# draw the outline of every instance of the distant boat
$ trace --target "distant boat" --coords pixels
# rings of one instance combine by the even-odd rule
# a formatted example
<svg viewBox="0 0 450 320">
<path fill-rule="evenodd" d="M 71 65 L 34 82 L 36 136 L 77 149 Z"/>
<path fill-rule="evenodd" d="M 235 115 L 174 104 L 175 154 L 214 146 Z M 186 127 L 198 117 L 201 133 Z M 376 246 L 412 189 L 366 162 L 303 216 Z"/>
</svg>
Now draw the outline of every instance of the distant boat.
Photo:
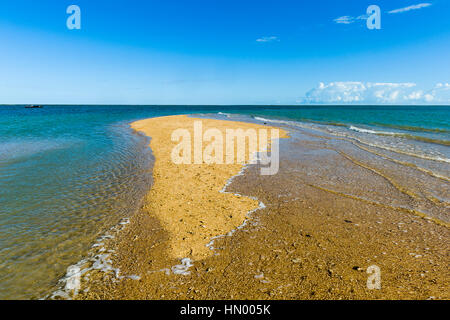
<svg viewBox="0 0 450 320">
<path fill-rule="evenodd" d="M 27 105 L 29 106 L 25 106 L 25 108 L 43 108 L 43 106 L 41 105 Z"/>
</svg>

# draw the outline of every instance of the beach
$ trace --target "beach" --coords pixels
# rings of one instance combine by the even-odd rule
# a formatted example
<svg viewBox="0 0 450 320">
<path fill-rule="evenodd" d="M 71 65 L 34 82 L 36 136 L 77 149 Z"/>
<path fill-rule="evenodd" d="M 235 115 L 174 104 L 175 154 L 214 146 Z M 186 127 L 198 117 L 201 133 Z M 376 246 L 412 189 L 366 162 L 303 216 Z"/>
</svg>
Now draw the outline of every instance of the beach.
<svg viewBox="0 0 450 320">
<path fill-rule="evenodd" d="M 196 260 L 204 258 L 213 253 L 207 245 L 213 238 L 227 233 L 241 225 L 246 219 L 247 213 L 258 208 L 259 202 L 255 199 L 235 195 L 230 193 L 220 192 L 230 178 L 238 174 L 245 163 L 249 161 L 248 153 L 244 163 L 240 164 L 235 161 L 231 164 L 206 164 L 203 160 L 198 164 L 175 164 L 171 158 L 171 152 L 174 147 L 174 143 L 169 143 L 171 133 L 180 128 L 189 128 L 192 135 L 195 121 L 201 122 L 205 131 L 209 128 L 219 129 L 224 134 L 227 129 L 253 129 L 264 128 L 260 125 L 205 119 L 197 119 L 184 116 L 171 116 L 134 122 L 132 128 L 151 137 L 151 146 L 156 160 L 153 170 L 154 183 L 148 196 L 144 210 L 148 211 L 160 221 L 170 236 L 169 255 L 176 259 L 188 258 Z M 234 155 L 234 161 L 237 156 L 237 151 Z"/>
<path fill-rule="evenodd" d="M 405 165 L 406 159 L 393 159 L 387 151 L 360 145 L 354 141 L 306 127 L 295 127 L 288 123 L 253 121 L 246 122 L 178 116 L 144 119 L 131 124 L 132 128 L 151 137 L 150 147 L 155 158 L 153 170 L 153 184 L 140 210 L 114 238 L 105 245 L 102 252 L 111 252 L 110 262 L 114 269 L 101 270 L 95 269 L 83 274 L 76 299 L 450 299 L 448 262 L 449 233 L 447 193 L 448 179 L 417 165 Z M 204 128 L 217 128 L 222 131 L 228 128 L 257 129 L 269 126 L 280 127 L 280 169 L 275 175 L 261 175 L 258 164 L 174 164 L 169 154 L 176 144 L 171 139 L 171 133 L 178 128 L 192 129 L 194 121 L 202 121 Z M 369 270 L 379 269 L 380 286 L 372 289 L 368 284 Z"/>
<path fill-rule="evenodd" d="M 302 311 L 306 300 L 450 300 L 450 103 L 449 24 L 450 0 L 419 2 L 398 0 L 364 4 L 356 1 L 269 1 L 256 4 L 239 1 L 141 1 L 137 3 L 92 1 L 66 2 L 19 0 L 0 2 L 0 37 L 2 41 L 0 95 L 0 300 L 150 300 L 152 312 L 223 317 L 240 314 L 280 315 L 279 311 Z"/>
</svg>

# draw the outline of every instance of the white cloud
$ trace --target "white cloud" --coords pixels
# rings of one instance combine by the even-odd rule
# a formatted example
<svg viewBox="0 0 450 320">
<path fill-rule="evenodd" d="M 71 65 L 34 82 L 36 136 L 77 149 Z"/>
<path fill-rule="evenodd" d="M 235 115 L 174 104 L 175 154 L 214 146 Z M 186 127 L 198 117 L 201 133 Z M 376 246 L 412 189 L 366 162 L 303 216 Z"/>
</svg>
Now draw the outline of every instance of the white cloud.
<svg viewBox="0 0 450 320">
<path fill-rule="evenodd" d="M 344 16 L 334 19 L 335 22 L 339 24 L 349 24 L 354 22 L 353 19 L 353 17 L 347 16 Z"/>
<path fill-rule="evenodd" d="M 415 83 L 399 83 L 345 82 L 333 82 L 326 84 L 321 82 L 317 87 L 307 92 L 305 97 L 299 102 L 316 104 L 360 104 L 364 103 L 369 104 L 395 104 L 450 103 L 450 84 L 437 84 L 433 89 L 426 91 L 419 89 Z"/>
<path fill-rule="evenodd" d="M 267 42 L 280 41 L 278 37 L 276 36 L 266 36 L 259 38 L 255 41 L 258 42 Z"/>
<path fill-rule="evenodd" d="M 389 11 L 388 13 L 390 14 L 401 13 L 406 12 L 412 10 L 417 10 L 423 8 L 428 7 L 432 5 L 431 3 L 421 3 L 419 4 L 413 5 L 406 7 L 401 8 Z"/>
<path fill-rule="evenodd" d="M 450 103 L 450 84 L 448 83 L 439 83 L 428 93 L 427 94 L 427 98 L 431 100 L 429 101 L 434 101 L 440 103 Z"/>
<path fill-rule="evenodd" d="M 367 18 L 367 16 L 365 15 L 361 15 L 357 17 L 348 16 L 344 16 L 334 19 L 333 21 L 339 24 L 350 24 L 355 22 L 359 20 L 366 20 Z"/>
</svg>

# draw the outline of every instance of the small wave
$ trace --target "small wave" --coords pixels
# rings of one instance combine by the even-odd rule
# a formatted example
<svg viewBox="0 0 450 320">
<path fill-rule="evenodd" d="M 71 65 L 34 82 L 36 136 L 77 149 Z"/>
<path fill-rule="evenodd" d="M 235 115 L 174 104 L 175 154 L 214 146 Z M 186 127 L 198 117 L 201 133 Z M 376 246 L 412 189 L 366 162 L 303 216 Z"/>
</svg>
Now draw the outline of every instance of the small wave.
<svg viewBox="0 0 450 320">
<path fill-rule="evenodd" d="M 417 158 L 428 160 L 450 163 L 450 159 L 441 157 L 439 156 L 429 156 L 422 154 L 418 154 L 401 150 L 395 148 L 389 147 L 383 145 L 371 143 L 357 139 L 357 141 L 363 144 L 373 147 L 379 148 L 396 153 L 414 157 Z"/>
<path fill-rule="evenodd" d="M 255 116 L 254 119 L 257 120 L 265 122 L 277 123 L 289 125 L 294 125 L 294 121 L 278 120 L 272 119 L 268 119 L 260 117 Z"/>
<path fill-rule="evenodd" d="M 450 133 L 450 130 L 437 128 L 426 128 L 414 126 L 401 125 L 387 124 L 375 122 L 373 124 L 378 126 L 396 129 L 411 131 L 418 132 L 425 132 L 444 133 Z"/>
<path fill-rule="evenodd" d="M 350 125 L 349 129 L 357 132 L 371 134 L 381 135 L 388 136 L 392 136 L 402 138 L 430 143 L 442 145 L 446 146 L 450 146 L 450 141 L 447 140 L 433 139 L 425 137 L 402 133 L 385 131 L 378 131 L 351 126 Z"/>
<path fill-rule="evenodd" d="M 409 167 L 416 169 L 434 177 L 450 182 L 450 178 L 441 174 L 435 172 L 429 169 L 424 169 L 426 168 L 421 167 L 414 163 L 399 160 L 388 156 L 388 155 L 377 152 L 366 147 L 361 144 L 365 143 L 357 141 L 361 143 L 354 142 L 353 144 L 360 149 L 380 157 L 393 162 Z"/>
<path fill-rule="evenodd" d="M 355 136 L 349 136 L 343 132 L 339 132 L 321 129 L 317 127 L 312 126 L 308 126 L 299 122 L 295 121 L 280 120 L 263 118 L 264 117 L 254 117 L 255 120 L 266 122 L 282 124 L 303 128 L 310 129 L 322 132 L 326 134 L 332 134 L 335 136 L 339 136 L 354 139 L 359 142 L 366 145 L 387 150 L 393 152 L 410 156 L 427 160 L 450 163 L 450 159 L 442 156 L 433 156 L 422 154 L 418 154 L 401 150 L 378 143 L 369 142 L 360 139 Z M 447 146 L 450 145 L 450 141 L 442 140 L 438 140 L 398 133 L 372 130 L 360 128 L 355 126 L 349 126 L 354 131 L 364 133 L 381 135 L 390 136 L 398 136 L 414 140 L 443 145 Z"/>
<path fill-rule="evenodd" d="M 392 135 L 394 136 L 398 134 L 399 133 L 384 131 L 378 131 L 367 129 L 357 127 L 353 126 L 350 126 L 349 129 L 355 131 L 363 133 L 375 134 L 388 135 Z"/>
</svg>

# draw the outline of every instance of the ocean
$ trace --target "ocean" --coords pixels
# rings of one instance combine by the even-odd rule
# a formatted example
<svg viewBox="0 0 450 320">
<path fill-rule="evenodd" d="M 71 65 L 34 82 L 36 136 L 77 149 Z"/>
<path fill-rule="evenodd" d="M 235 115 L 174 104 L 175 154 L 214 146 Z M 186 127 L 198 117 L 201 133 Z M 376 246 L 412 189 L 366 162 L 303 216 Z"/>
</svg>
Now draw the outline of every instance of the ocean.
<svg viewBox="0 0 450 320">
<path fill-rule="evenodd" d="M 138 210 L 146 193 L 151 185 L 152 154 L 148 146 L 148 138 L 134 132 L 129 127 L 130 122 L 143 118 L 179 114 L 199 114 L 213 116 L 221 119 L 257 121 L 300 128 L 309 132 L 345 139 L 395 162 L 418 168 L 443 182 L 425 192 L 441 202 L 448 203 L 448 182 L 450 178 L 450 106 L 45 106 L 41 109 L 27 109 L 22 106 L 0 106 L 0 299 L 43 299 L 57 288 L 58 282 L 66 273 L 67 268 L 84 258 L 92 245 L 110 229 Z"/>
</svg>

